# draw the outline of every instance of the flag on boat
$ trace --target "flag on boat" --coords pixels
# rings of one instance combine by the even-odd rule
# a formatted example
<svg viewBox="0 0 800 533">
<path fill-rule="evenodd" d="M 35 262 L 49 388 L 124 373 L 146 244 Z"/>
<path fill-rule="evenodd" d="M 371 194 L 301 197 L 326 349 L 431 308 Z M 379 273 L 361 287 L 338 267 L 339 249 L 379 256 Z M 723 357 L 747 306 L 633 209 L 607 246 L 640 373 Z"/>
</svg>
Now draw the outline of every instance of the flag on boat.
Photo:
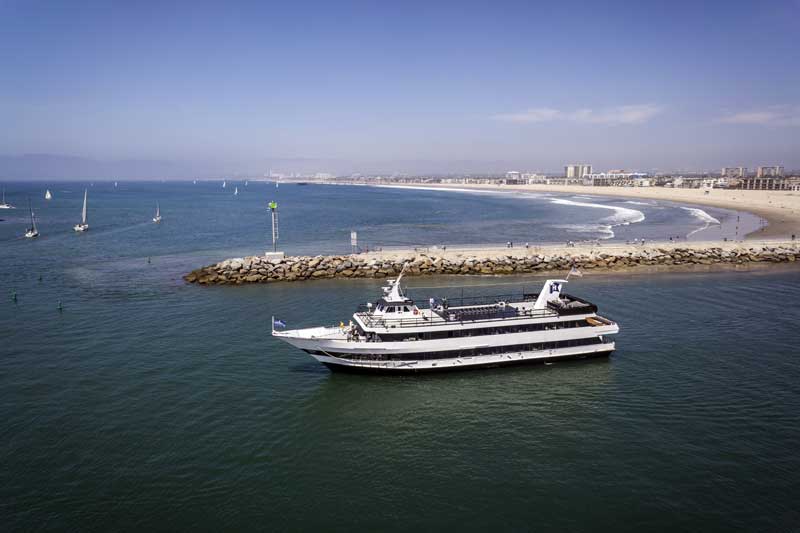
<svg viewBox="0 0 800 533">
<path fill-rule="evenodd" d="M 572 267 L 569 273 L 569 275 L 580 277 L 582 277 L 583 274 L 576 268 L 574 267 Z"/>
<path fill-rule="evenodd" d="M 273 319 L 273 328 L 277 327 L 284 328 L 286 327 L 286 323 L 283 321 L 279 319 Z"/>
</svg>

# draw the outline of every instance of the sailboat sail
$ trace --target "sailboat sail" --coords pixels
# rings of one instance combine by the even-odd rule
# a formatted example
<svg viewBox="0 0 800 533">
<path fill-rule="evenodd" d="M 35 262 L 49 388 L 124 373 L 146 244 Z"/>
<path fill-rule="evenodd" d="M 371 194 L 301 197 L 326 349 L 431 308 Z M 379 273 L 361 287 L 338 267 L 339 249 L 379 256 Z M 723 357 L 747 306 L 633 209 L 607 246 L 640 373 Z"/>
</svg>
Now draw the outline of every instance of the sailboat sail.
<svg viewBox="0 0 800 533">
<path fill-rule="evenodd" d="M 238 187 L 236 187 L 234 193 L 235 196 L 239 194 L 238 189 Z"/>
<path fill-rule="evenodd" d="M 159 204 L 157 201 L 156 214 L 156 218 L 160 218 L 160 209 Z"/>
<path fill-rule="evenodd" d="M 46 189 L 45 199 L 48 200 L 52 199 L 52 195 L 49 189 L 47 191 Z"/>
<path fill-rule="evenodd" d="M 33 232 L 37 231 L 36 227 L 34 214 L 32 210 L 32 206 L 29 198 L 29 208 L 31 220 L 31 228 Z"/>
<path fill-rule="evenodd" d="M 87 224 L 87 206 L 88 190 L 85 190 L 84 200 L 83 204 L 82 215 L 82 224 Z"/>
</svg>

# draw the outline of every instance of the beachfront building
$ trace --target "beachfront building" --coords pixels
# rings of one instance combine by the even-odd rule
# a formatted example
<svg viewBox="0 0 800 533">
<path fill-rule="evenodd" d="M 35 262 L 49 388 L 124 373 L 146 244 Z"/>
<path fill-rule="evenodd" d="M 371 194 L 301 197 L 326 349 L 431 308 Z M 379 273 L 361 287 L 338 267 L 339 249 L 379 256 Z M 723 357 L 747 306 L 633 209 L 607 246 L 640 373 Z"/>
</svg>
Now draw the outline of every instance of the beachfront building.
<svg viewBox="0 0 800 533">
<path fill-rule="evenodd" d="M 746 177 L 747 173 L 747 167 L 723 167 L 720 174 L 721 178 L 742 178 Z"/>
<path fill-rule="evenodd" d="M 652 186 L 652 181 L 647 173 L 633 172 L 627 172 L 623 170 L 610 170 L 612 171 L 597 173 L 589 173 L 583 177 L 583 181 L 584 185 L 593 186 Z"/>
<path fill-rule="evenodd" d="M 549 183 L 549 177 L 543 174 L 533 173 L 525 173 L 522 177 L 523 181 L 528 184 L 545 184 Z"/>
<path fill-rule="evenodd" d="M 770 176 L 760 177 L 752 177 L 741 180 L 739 188 L 747 190 L 797 190 L 792 188 L 799 184 L 794 179 L 796 178 L 786 178 L 775 176 Z"/>
<path fill-rule="evenodd" d="M 587 164 L 569 164 L 565 166 L 565 176 L 568 180 L 572 179 L 574 180 L 578 180 L 582 179 L 585 175 L 592 173 L 592 166 Z"/>
<path fill-rule="evenodd" d="M 782 177 L 784 173 L 784 169 L 783 166 L 759 166 L 757 169 L 756 178 L 775 177 Z"/>
</svg>

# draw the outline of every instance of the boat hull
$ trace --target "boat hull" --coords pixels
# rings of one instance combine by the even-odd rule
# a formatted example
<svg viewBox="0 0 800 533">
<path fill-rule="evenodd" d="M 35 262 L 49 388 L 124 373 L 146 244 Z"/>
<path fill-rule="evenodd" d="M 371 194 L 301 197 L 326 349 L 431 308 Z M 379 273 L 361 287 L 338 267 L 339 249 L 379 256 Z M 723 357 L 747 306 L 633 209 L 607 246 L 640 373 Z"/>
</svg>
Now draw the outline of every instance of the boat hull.
<svg viewBox="0 0 800 533">
<path fill-rule="evenodd" d="M 510 366 L 543 364 L 561 361 L 608 357 L 616 349 L 613 341 L 600 344 L 568 348 L 563 348 L 525 352 L 515 352 L 458 358 L 400 361 L 359 361 L 323 355 L 312 354 L 310 355 L 333 371 L 342 372 L 380 374 L 412 374 L 466 370 Z"/>
</svg>

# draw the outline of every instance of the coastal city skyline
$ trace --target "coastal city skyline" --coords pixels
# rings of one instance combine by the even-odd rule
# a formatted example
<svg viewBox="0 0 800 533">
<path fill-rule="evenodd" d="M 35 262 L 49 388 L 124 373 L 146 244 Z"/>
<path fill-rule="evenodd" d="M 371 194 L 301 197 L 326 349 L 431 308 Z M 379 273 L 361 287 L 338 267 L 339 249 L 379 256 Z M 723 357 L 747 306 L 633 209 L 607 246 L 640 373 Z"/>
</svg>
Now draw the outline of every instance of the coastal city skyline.
<svg viewBox="0 0 800 533">
<path fill-rule="evenodd" d="M 10 1 L 0 6 L 5 29 L 0 36 L 9 83 L 0 88 L 0 111 L 9 125 L 0 142 L 0 179 L 105 177 L 128 178 L 181 178 L 260 174 L 273 167 L 285 172 L 482 173 L 529 169 L 548 173 L 560 171 L 565 161 L 592 161 L 596 168 L 703 172 L 728 166 L 800 168 L 800 102 L 795 91 L 800 81 L 793 34 L 800 8 L 795 0 L 764 2 L 673 3 L 669 6 L 579 3 L 557 7 L 529 3 L 455 10 L 454 4 L 385 6 L 319 4 L 312 10 L 288 5 L 240 4 L 236 8 L 207 3 L 65 5 Z"/>
</svg>

